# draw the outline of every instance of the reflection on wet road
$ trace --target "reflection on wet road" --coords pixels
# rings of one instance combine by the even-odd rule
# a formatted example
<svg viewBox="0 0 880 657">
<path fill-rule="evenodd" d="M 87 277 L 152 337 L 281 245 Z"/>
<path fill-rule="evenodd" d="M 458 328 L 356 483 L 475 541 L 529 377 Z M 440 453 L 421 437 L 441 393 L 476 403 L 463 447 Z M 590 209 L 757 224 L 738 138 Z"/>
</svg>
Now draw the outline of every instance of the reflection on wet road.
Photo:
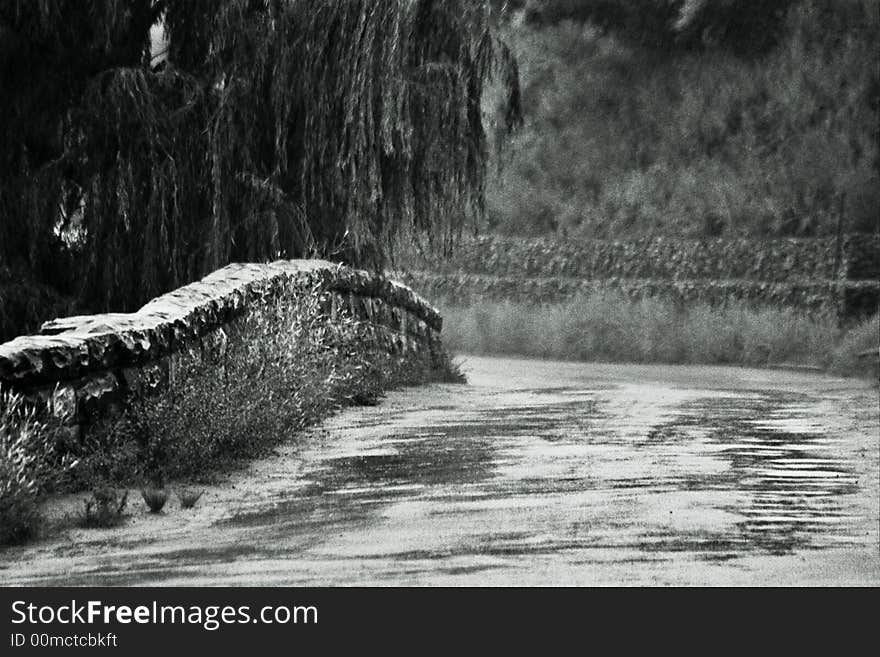
<svg viewBox="0 0 880 657">
<path fill-rule="evenodd" d="M 125 529 L 102 535 L 71 529 L 66 538 L 0 554 L 0 582 L 57 584 L 693 584 L 880 584 L 878 391 L 867 383 L 790 373 L 731 369 L 616 366 L 473 358 L 468 363 L 470 386 L 432 386 L 398 392 L 378 407 L 349 410 L 250 469 L 231 484 L 210 491 L 200 512 L 174 510 L 160 518 L 136 516 Z"/>
</svg>

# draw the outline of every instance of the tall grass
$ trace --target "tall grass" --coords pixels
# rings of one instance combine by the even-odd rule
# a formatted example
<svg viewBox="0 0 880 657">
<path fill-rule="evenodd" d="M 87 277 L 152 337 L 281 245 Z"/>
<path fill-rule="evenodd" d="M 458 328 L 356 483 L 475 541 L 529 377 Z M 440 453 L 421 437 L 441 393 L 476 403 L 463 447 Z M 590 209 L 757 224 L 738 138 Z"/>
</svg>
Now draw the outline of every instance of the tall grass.
<svg viewBox="0 0 880 657">
<path fill-rule="evenodd" d="M 261 304 L 226 328 L 229 336 L 225 357 L 213 359 L 200 353 L 182 354 L 174 365 L 174 384 L 160 394 L 133 402 L 124 426 L 114 428 L 110 439 L 123 437 L 128 450 L 115 445 L 114 454 L 134 453 L 141 477 L 152 482 L 204 475 L 223 469 L 241 459 L 256 456 L 347 405 L 376 404 L 389 387 L 452 377 L 452 363 L 436 363 L 428 353 L 392 354 L 372 336 L 370 323 L 358 320 L 342 308 L 332 318 L 328 312 L 330 295 L 317 285 L 309 290 L 298 290 Z M 115 461 L 99 459 L 99 469 L 109 481 L 125 480 L 125 473 L 114 473 Z"/>
<path fill-rule="evenodd" d="M 31 537 L 37 532 L 41 518 L 38 505 L 40 497 L 76 465 L 76 460 L 70 455 L 59 450 L 55 424 L 44 419 L 36 406 L 28 403 L 20 396 L 0 389 L 0 545 L 21 542 Z"/>
<path fill-rule="evenodd" d="M 870 358 L 859 358 L 857 354 L 880 345 L 880 330 L 876 316 L 849 330 L 838 328 L 836 318 L 828 316 L 810 317 L 792 310 L 769 308 L 759 309 L 735 302 L 723 307 L 700 305 L 682 307 L 663 299 L 649 298 L 633 301 L 621 294 L 610 291 L 580 297 L 554 306 L 508 302 L 488 302 L 466 307 L 447 306 L 443 309 L 445 342 L 451 350 L 468 353 L 500 354 L 587 361 L 752 365 L 789 364 L 819 367 L 842 373 L 867 373 L 874 364 Z"/>
<path fill-rule="evenodd" d="M 807 236 L 834 233 L 840 220 L 848 230 L 880 231 L 880 147 L 880 59 L 880 2 L 876 0 L 804 0 L 790 12 L 782 41 L 770 53 L 744 58 L 724 49 L 666 52 L 640 46 L 585 24 L 565 23 L 541 29 L 511 26 L 508 40 L 520 62 L 526 127 L 499 161 L 503 168 L 489 183 L 487 204 L 491 228 L 514 234 L 566 233 L 598 238 L 652 234 L 696 236 L 730 234 Z"/>
</svg>

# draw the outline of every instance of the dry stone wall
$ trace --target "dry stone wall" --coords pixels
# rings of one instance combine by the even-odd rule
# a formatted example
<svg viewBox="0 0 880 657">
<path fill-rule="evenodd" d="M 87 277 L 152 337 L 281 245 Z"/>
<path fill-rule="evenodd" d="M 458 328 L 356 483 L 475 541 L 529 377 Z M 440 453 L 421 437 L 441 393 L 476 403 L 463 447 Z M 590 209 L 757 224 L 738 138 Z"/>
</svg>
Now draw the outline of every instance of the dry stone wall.
<svg viewBox="0 0 880 657">
<path fill-rule="evenodd" d="M 182 369 L 176 366 L 183 354 L 196 354 L 215 363 L 222 362 L 231 339 L 248 339 L 229 328 L 236 318 L 259 309 L 282 293 L 326 293 L 331 317 L 344 308 L 366 323 L 373 341 L 394 354 L 428 356 L 439 364 L 442 320 L 437 310 L 405 286 L 375 274 L 320 260 L 292 260 L 263 264 L 232 264 L 192 284 L 154 299 L 134 313 L 89 315 L 57 319 L 43 324 L 39 335 L 23 336 L 0 345 L 0 385 L 35 398 L 51 399 L 53 409 L 76 427 L 122 410 L 131 395 L 150 394 L 173 386 Z"/>
<path fill-rule="evenodd" d="M 845 235 L 838 244 L 837 238 L 764 240 L 729 238 L 700 239 L 650 238 L 615 241 L 562 241 L 547 239 L 520 239 L 486 236 L 465 240 L 451 257 L 412 258 L 404 264 L 408 272 L 399 274 L 400 279 L 434 298 L 452 304 L 473 303 L 482 299 L 553 303 L 602 289 L 616 289 L 632 297 L 661 295 L 681 302 L 704 301 L 717 305 L 730 300 L 743 300 L 759 305 L 792 307 L 812 312 L 832 312 L 842 317 L 861 316 L 877 311 L 880 294 L 880 235 Z"/>
<path fill-rule="evenodd" d="M 433 298 L 446 300 L 453 305 L 474 305 L 482 300 L 511 301 L 530 303 L 558 303 L 583 295 L 610 290 L 618 291 L 633 299 L 658 296 L 682 303 L 704 302 L 713 305 L 720 305 L 733 300 L 779 307 L 792 307 L 811 312 L 835 312 L 845 298 L 856 304 L 855 295 L 876 296 L 878 286 L 871 282 L 855 282 L 840 284 L 834 281 L 819 281 L 803 280 L 780 283 L 757 281 L 703 279 L 699 280 L 629 279 L 621 278 L 596 280 L 556 277 L 501 277 L 460 273 L 436 274 L 429 272 L 400 273 L 400 279 L 415 288 L 428 291 Z"/>
<path fill-rule="evenodd" d="M 740 238 L 685 239 L 658 237 L 624 240 L 558 240 L 543 238 L 522 239 L 498 236 L 483 236 L 464 240 L 451 257 L 436 257 L 420 261 L 421 269 L 437 273 L 464 272 L 474 275 L 575 278 L 589 280 L 619 279 L 726 280 L 747 280 L 769 282 L 785 282 L 794 278 L 828 280 L 839 279 L 860 280 L 877 279 L 879 273 L 880 235 L 846 235 L 839 246 L 835 237 L 811 239 L 780 238 L 763 240 Z"/>
</svg>

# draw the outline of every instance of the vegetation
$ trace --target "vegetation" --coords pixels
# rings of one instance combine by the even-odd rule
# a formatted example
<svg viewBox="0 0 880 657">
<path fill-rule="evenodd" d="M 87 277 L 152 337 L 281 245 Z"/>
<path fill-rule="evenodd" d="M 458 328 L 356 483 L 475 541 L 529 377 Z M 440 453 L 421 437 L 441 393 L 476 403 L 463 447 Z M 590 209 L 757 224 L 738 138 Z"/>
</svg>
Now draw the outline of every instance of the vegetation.
<svg viewBox="0 0 880 657">
<path fill-rule="evenodd" d="M 52 424 L 41 421 L 35 408 L 25 403 L 22 397 L 0 390 L 0 544 L 19 543 L 33 536 L 40 524 L 39 497 L 60 481 L 76 464 L 75 459 L 58 448 L 56 430 Z"/>
<path fill-rule="evenodd" d="M 520 64 L 525 125 L 499 160 L 486 192 L 489 228 L 516 235 L 557 234 L 604 238 L 656 235 L 709 236 L 719 235 L 810 236 L 847 231 L 880 232 L 880 59 L 880 2 L 876 0 L 800 0 L 796 2 L 589 0 L 548 0 L 529 3 L 525 24 L 511 23 L 503 34 Z"/>
<path fill-rule="evenodd" d="M 445 249 L 466 223 L 483 215 L 490 229 L 512 234 L 600 237 L 660 235 L 812 236 L 847 231 L 880 231 L 880 61 L 880 0 L 550 0 L 502 3 L 473 0 L 96 0 L 6 0 L 0 11 L 0 342 L 35 327 L 53 314 L 127 310 L 232 261 L 317 255 L 366 267 L 383 267 L 399 238 L 424 237 Z M 347 404 L 374 404 L 389 386 L 433 378 L 460 380 L 457 366 L 393 355 L 377 345 L 369 327 L 345 315 L 328 321 L 325 298 L 314 293 L 273 299 L 233 325 L 227 360 L 211 364 L 198 354 L 180 354 L 173 365 L 181 383 L 75 440 L 9 393 L 0 396 L 0 543 L 24 541 L 38 529 L 40 495 L 56 486 L 93 491 L 82 518 L 86 526 L 112 526 L 124 518 L 127 484 L 194 478 L 270 448 L 281 439 Z M 446 309 L 446 341 L 455 349 L 577 359 L 748 364 L 795 362 L 846 372 L 874 364 L 857 355 L 878 345 L 877 318 L 843 331 L 832 317 L 804 317 L 787 310 L 758 310 L 741 305 L 681 307 L 655 298 L 633 302 L 609 292 L 547 307 L 509 303 Z M 492 149 L 520 120 L 517 60 L 522 65 L 525 127 L 509 150 Z M 511 19 L 501 31 L 512 52 L 495 35 L 491 6 L 524 9 L 523 25 Z M 161 24 L 170 41 L 162 63 L 150 55 L 150 30 Z M 165 491 L 143 496 L 152 509 L 168 500 Z M 182 507 L 195 505 L 199 495 L 179 494 Z M 494 122 L 490 140 L 483 128 L 488 115 Z"/>
<path fill-rule="evenodd" d="M 84 511 L 81 520 L 81 526 L 89 528 L 108 528 L 117 526 L 123 522 L 125 518 L 124 511 L 127 504 L 128 490 L 119 490 L 107 485 L 101 485 L 94 489 L 91 498 L 84 501 Z"/>
<path fill-rule="evenodd" d="M 846 375 L 876 373 L 876 358 L 859 358 L 860 353 L 880 350 L 880 317 L 875 316 L 849 328 L 839 328 L 835 316 L 810 317 L 793 310 L 772 308 L 756 309 L 746 304 L 730 303 L 722 307 L 699 304 L 682 306 L 655 297 L 633 301 L 621 294 L 608 291 L 553 305 L 535 305 L 509 302 L 483 303 L 468 307 L 445 306 L 445 341 L 450 348 L 467 353 L 494 353 L 569 360 L 748 365 L 788 364 L 815 367 Z"/>
<path fill-rule="evenodd" d="M 141 490 L 141 494 L 151 513 L 159 513 L 163 509 L 168 498 L 168 492 L 163 488 L 148 487 Z"/>
<path fill-rule="evenodd" d="M 197 356 L 182 359 L 178 364 L 182 383 L 156 397 L 143 400 L 134 408 L 134 422 L 147 452 L 145 474 L 153 480 L 178 479 L 200 475 L 241 458 L 263 453 L 286 437 L 350 404 L 374 404 L 388 387 L 448 376 L 435 368 L 428 357 L 418 363 L 415 356 L 390 355 L 369 333 L 371 325 L 358 321 L 340 309 L 332 322 L 325 311 L 330 300 L 316 288 L 304 294 L 289 294 L 267 302 L 230 328 L 229 345 L 224 365 L 212 365 Z"/>
<path fill-rule="evenodd" d="M 702 49 L 709 45 L 725 47 L 741 54 L 760 53 L 776 44 L 782 35 L 787 11 L 798 0 L 534 0 L 530 1 L 506 2 L 508 12 L 515 9 L 523 10 L 525 23 L 534 26 L 556 25 L 564 21 L 589 22 L 606 31 L 612 31 L 622 38 L 642 46 L 667 50 L 672 49 L 687 50 Z"/>
<path fill-rule="evenodd" d="M 262 455 L 281 441 L 349 404 L 375 404 L 389 387 L 433 380 L 460 381 L 464 377 L 444 354 L 393 354 L 374 336 L 372 323 L 358 321 L 341 308 L 329 316 L 329 298 L 316 287 L 269 296 L 230 326 L 226 357 L 214 361 L 200 351 L 174 357 L 174 386 L 154 396 L 130 400 L 126 415 L 91 426 L 82 435 L 70 440 L 59 427 L 39 422 L 37 413 L 16 396 L 5 394 L 0 403 L 0 544 L 26 540 L 39 526 L 38 504 L 41 492 L 51 489 L 94 491 L 85 506 L 81 524 L 91 527 L 110 527 L 122 521 L 127 499 L 120 488 L 142 484 L 142 496 L 153 513 L 159 511 L 167 501 L 166 481 L 193 481 L 235 465 L 242 459 Z M 195 505 L 203 491 L 178 490 L 182 508 Z"/>
<path fill-rule="evenodd" d="M 190 489 L 179 489 L 177 493 L 181 508 L 186 509 L 194 507 L 205 491 Z"/>
<path fill-rule="evenodd" d="M 6 0 L 0 6 L 0 266 L 36 286 L 47 286 L 82 312 L 131 310 L 156 295 L 191 281 L 233 260 L 254 261 L 314 254 L 362 266 L 382 266 L 396 235 L 425 233 L 442 240 L 482 210 L 487 152 L 479 105 L 485 80 L 496 73 L 508 91 L 508 124 L 517 117 L 515 68 L 504 46 L 493 35 L 488 3 L 477 0 L 360 0 L 261 0 L 102 0 L 86 3 L 57 0 Z M 157 66 L 150 56 L 150 30 L 161 23 L 169 39 L 167 59 Z M 8 339 L 31 322 L 8 328 L 8 316 L 0 340 Z"/>
</svg>

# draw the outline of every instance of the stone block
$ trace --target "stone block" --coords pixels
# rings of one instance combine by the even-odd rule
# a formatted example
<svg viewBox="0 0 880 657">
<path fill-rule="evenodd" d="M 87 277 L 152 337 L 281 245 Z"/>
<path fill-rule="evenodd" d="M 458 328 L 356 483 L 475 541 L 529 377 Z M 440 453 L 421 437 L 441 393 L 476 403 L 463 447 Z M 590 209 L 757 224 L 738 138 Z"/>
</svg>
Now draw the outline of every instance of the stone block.
<svg viewBox="0 0 880 657">
<path fill-rule="evenodd" d="M 76 389 L 76 396 L 77 416 L 82 419 L 112 416 L 122 412 L 123 397 L 121 387 L 115 375 L 108 373 L 92 375 L 79 382 Z"/>
<path fill-rule="evenodd" d="M 56 419 L 65 424 L 71 423 L 75 421 L 78 415 L 77 402 L 77 394 L 75 388 L 70 385 L 59 385 L 52 391 L 49 402 L 49 411 Z"/>
</svg>

